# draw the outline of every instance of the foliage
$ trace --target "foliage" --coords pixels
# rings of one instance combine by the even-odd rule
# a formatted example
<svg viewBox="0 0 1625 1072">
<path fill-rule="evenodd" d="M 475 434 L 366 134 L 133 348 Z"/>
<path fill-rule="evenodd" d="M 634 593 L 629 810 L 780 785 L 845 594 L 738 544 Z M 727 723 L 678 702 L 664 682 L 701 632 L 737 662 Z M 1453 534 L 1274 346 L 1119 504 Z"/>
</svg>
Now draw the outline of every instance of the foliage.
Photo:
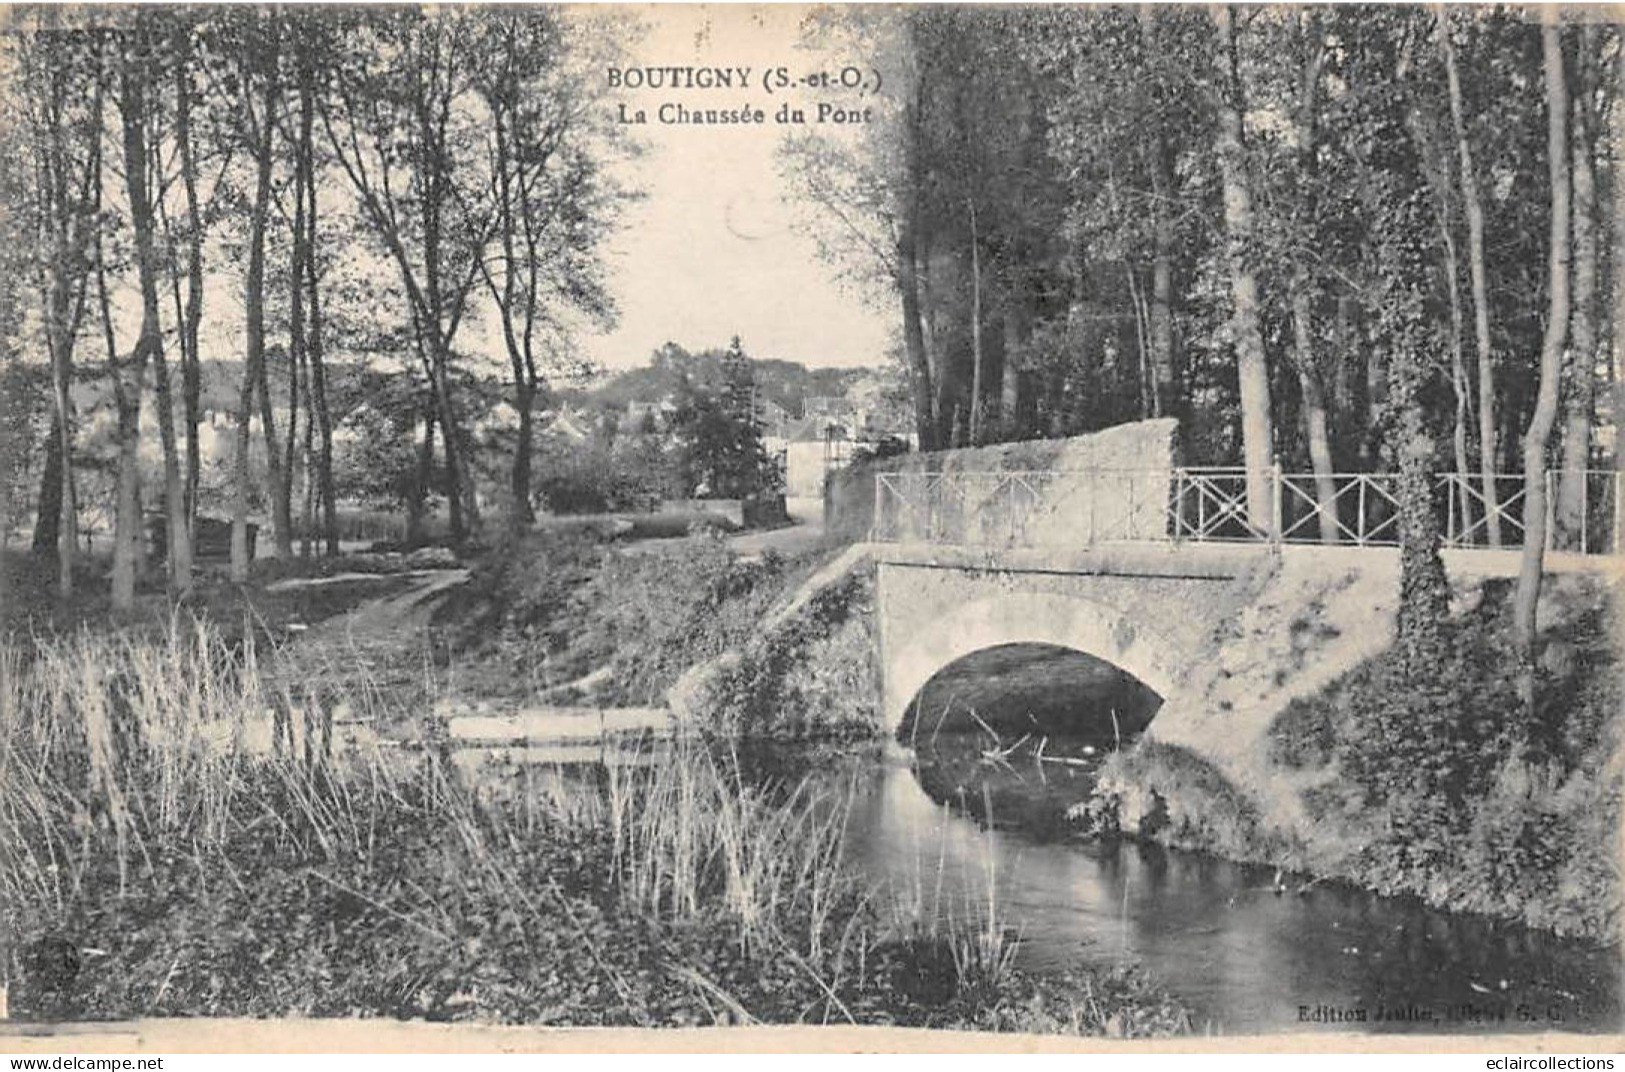
<svg viewBox="0 0 1625 1072">
<path fill-rule="evenodd" d="M 1548 632 L 1536 717 L 1526 725 L 1511 674 L 1507 584 L 1496 583 L 1473 612 L 1444 626 L 1434 675 L 1420 680 L 1406 673 L 1397 648 L 1346 674 L 1321 696 L 1293 704 L 1270 730 L 1275 760 L 1300 770 L 1328 769 L 1332 775 L 1304 800 L 1317 822 L 1338 824 L 1366 846 L 1358 859 L 1335 864 L 1380 890 L 1416 890 L 1456 907 L 1508 916 L 1573 933 L 1610 936 L 1621 895 L 1616 853 L 1621 789 L 1606 773 L 1619 754 L 1621 698 L 1625 690 L 1611 637 L 1615 611 L 1591 595 L 1569 593 L 1592 609 L 1574 615 Z"/>
<path fill-rule="evenodd" d="M 602 702 L 638 705 L 663 703 L 666 691 L 682 672 L 745 641 L 768 606 L 798 574 L 796 564 L 772 554 L 755 561 L 739 559 L 716 533 L 697 533 L 672 545 L 623 553 L 607 547 L 586 531 L 543 531 L 501 545 L 474 568 L 471 580 L 439 613 L 454 648 L 476 658 L 494 658 L 515 672 L 509 680 L 522 684 L 540 681 L 557 685 L 599 670 L 609 671 L 596 696 Z"/>
<path fill-rule="evenodd" d="M 497 646 L 511 659 L 528 666 L 543 665 L 570 647 L 579 623 L 579 593 L 601 566 L 607 551 L 589 532 L 548 530 L 505 539 L 472 568 L 470 578 L 437 613 L 437 619 L 448 632 L 453 647 L 464 652 Z"/>
<path fill-rule="evenodd" d="M 678 442 L 679 469 L 685 487 L 699 498 L 750 498 L 776 490 L 776 469 L 764 448 L 760 423 L 756 415 L 755 389 L 749 364 L 736 336 L 722 362 L 722 380 L 717 390 L 709 390 L 685 378 L 681 382 L 670 427 Z"/>
<path fill-rule="evenodd" d="M 878 647 L 873 615 L 874 581 L 872 566 L 855 569 L 815 593 L 803 607 L 768 632 L 746 632 L 706 686 L 704 709 L 716 729 L 729 734 L 778 738 L 872 737 L 880 732 Z"/>
<path fill-rule="evenodd" d="M 675 497 L 678 489 L 669 472 L 669 465 L 658 442 L 643 436 L 621 436 L 611 445 L 596 437 L 580 443 L 568 443 L 544 434 L 535 451 L 535 495 L 550 514 L 569 514 L 651 510 L 662 498 Z"/>
<path fill-rule="evenodd" d="M 1187 749 L 1144 738 L 1131 749 L 1110 754 L 1101 770 L 1097 796 L 1074 809 L 1076 818 L 1094 827 L 1095 833 L 1119 833 L 1146 838 L 1171 847 L 1215 852 L 1229 859 L 1246 861 L 1271 858 L 1269 854 L 1283 852 L 1284 842 L 1265 828 L 1255 803 L 1211 763 Z"/>
<path fill-rule="evenodd" d="M 739 559 L 718 534 L 693 535 L 674 548 L 655 553 L 612 556 L 581 592 L 581 601 L 588 609 L 579 643 L 581 650 L 594 652 L 612 671 L 611 697 L 620 703 L 660 704 L 681 672 L 741 644 L 756 632 L 761 617 L 795 575 L 791 562 L 770 553 L 755 561 Z"/>
</svg>

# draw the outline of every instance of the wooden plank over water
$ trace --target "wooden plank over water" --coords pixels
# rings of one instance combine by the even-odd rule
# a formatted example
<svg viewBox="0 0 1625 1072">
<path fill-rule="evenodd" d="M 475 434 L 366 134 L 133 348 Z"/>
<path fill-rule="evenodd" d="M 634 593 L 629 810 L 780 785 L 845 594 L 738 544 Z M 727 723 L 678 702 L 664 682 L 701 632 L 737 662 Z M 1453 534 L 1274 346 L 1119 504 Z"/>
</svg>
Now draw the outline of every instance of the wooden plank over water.
<svg viewBox="0 0 1625 1072">
<path fill-rule="evenodd" d="M 669 710 L 662 707 L 636 707 L 610 708 L 539 706 L 502 714 L 483 713 L 451 716 L 447 722 L 449 737 L 456 741 L 489 743 L 591 741 L 610 736 L 643 733 L 669 734 L 675 732 L 676 725 Z"/>
</svg>

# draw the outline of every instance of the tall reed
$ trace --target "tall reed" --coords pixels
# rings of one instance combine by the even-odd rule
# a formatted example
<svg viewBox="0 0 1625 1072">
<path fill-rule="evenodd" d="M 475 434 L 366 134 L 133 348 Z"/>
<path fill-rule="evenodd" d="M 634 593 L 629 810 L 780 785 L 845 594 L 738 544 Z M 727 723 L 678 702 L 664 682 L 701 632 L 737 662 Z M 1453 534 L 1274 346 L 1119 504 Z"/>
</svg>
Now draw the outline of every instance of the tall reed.
<svg viewBox="0 0 1625 1072">
<path fill-rule="evenodd" d="M 784 940 L 792 928 L 798 945 L 819 958 L 833 913 L 859 891 L 841 861 L 847 812 L 838 794 L 822 791 L 807 779 L 782 796 L 745 783 L 734 757 L 720 758 L 698 742 L 684 740 L 650 766 L 610 762 L 596 810 L 573 805 L 574 813 L 589 812 L 607 824 L 612 841 L 612 855 L 625 902 L 654 916 L 683 917 L 720 909 L 736 919 L 745 942 L 771 944 Z"/>
</svg>

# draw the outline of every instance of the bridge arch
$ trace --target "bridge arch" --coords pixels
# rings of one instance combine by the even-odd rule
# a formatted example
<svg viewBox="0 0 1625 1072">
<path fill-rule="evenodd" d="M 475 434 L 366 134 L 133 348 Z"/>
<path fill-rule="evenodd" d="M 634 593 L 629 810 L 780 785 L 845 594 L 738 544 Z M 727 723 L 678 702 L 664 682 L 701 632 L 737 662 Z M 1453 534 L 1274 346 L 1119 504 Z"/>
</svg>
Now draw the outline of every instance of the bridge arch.
<svg viewBox="0 0 1625 1072">
<path fill-rule="evenodd" d="M 1188 657 L 1182 658 L 1177 647 L 1150 625 L 1110 605 L 1075 595 L 1017 591 L 971 600 L 900 635 L 882 637 L 885 650 L 884 708 L 888 728 L 895 734 L 903 724 L 910 703 L 937 673 L 957 660 L 984 649 L 1011 644 L 1045 644 L 1081 651 L 1127 672 L 1167 701 L 1183 688 Z"/>
</svg>

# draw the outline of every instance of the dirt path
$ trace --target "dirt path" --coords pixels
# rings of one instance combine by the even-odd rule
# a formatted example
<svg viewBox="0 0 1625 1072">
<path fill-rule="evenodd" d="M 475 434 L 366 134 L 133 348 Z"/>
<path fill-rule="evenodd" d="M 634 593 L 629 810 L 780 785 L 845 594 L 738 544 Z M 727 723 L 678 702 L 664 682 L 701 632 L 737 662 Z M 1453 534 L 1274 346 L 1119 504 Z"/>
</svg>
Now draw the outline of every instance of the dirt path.
<svg viewBox="0 0 1625 1072">
<path fill-rule="evenodd" d="M 406 575 L 417 582 L 404 591 L 364 602 L 350 611 L 318 624 L 307 633 L 305 640 L 420 634 L 426 629 L 442 594 L 468 581 L 471 574 L 468 568 L 418 570 Z"/>
<path fill-rule="evenodd" d="M 376 686 L 398 685 L 421 678 L 424 661 L 431 652 L 430 624 L 434 612 L 447 592 L 469 581 L 469 568 L 419 570 L 408 574 L 378 575 L 398 582 L 405 577 L 411 582 L 407 588 L 364 600 L 354 608 L 314 624 L 281 649 L 276 673 L 291 683 L 319 680 L 334 685 L 359 679 Z M 285 588 L 334 582 L 333 577 L 281 583 Z"/>
</svg>

